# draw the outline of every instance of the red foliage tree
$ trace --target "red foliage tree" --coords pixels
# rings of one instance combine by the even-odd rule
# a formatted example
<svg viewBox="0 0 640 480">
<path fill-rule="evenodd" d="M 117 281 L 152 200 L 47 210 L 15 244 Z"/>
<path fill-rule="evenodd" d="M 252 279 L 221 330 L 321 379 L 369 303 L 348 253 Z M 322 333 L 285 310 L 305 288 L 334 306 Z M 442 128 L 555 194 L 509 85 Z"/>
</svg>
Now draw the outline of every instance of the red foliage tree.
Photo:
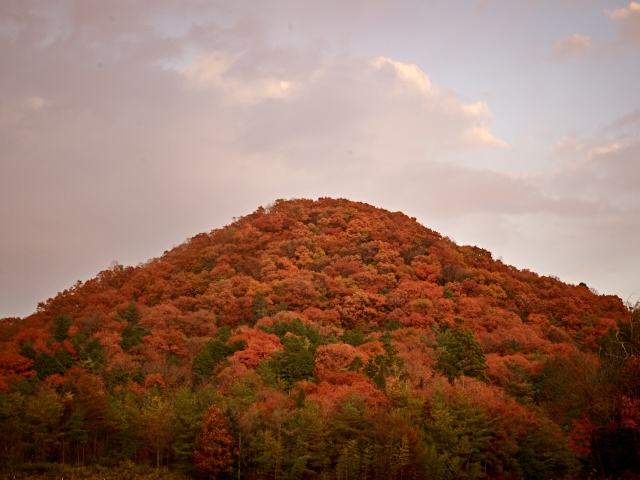
<svg viewBox="0 0 640 480">
<path fill-rule="evenodd" d="M 217 407 L 210 405 L 203 419 L 200 433 L 197 435 L 196 440 L 200 448 L 195 453 L 195 462 L 197 467 L 206 477 L 215 479 L 219 473 L 232 471 L 232 466 L 238 454 L 236 447 L 236 442 L 229 430 L 229 421 Z"/>
<path fill-rule="evenodd" d="M 20 378 L 29 378 L 35 375 L 36 372 L 32 370 L 33 361 L 17 354 L 11 353 L 6 354 L 0 354 L 0 390 L 7 392 L 9 391 L 9 385 L 14 381 Z"/>
<path fill-rule="evenodd" d="M 306 384 L 305 389 L 309 399 L 317 402 L 321 410 L 325 415 L 329 415 L 335 408 L 336 404 L 340 404 L 346 401 L 354 395 L 364 399 L 368 407 L 376 407 L 387 404 L 387 400 L 384 394 L 372 385 L 371 379 L 359 373 L 349 371 L 330 375 L 318 385 Z"/>
<path fill-rule="evenodd" d="M 245 329 L 242 334 L 233 336 L 228 343 L 231 344 L 240 340 L 244 341 L 248 344 L 244 349 L 234 353 L 234 357 L 250 368 L 255 368 L 263 359 L 268 358 L 275 352 L 283 349 L 282 344 L 277 336 L 272 334 L 268 334 L 260 330 Z"/>
<path fill-rule="evenodd" d="M 319 379 L 323 379 L 331 374 L 338 373 L 341 369 L 346 368 L 358 353 L 356 347 L 343 343 L 331 344 L 321 346 L 317 349 L 315 357 L 316 366 L 314 372 L 314 376 Z"/>
<path fill-rule="evenodd" d="M 582 455 L 586 455 L 592 452 L 591 444 L 595 427 L 591 421 L 588 418 L 584 417 L 573 421 L 572 423 L 574 427 L 569 436 L 569 449 L 575 453 Z"/>
</svg>

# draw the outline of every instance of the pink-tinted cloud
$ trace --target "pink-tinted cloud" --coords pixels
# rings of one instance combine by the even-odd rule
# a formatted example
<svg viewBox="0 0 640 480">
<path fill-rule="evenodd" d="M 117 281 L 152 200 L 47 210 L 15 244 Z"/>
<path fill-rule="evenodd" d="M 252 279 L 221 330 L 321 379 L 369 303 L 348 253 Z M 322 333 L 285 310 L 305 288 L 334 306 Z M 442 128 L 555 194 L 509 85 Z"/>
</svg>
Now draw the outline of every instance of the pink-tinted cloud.
<svg viewBox="0 0 640 480">
<path fill-rule="evenodd" d="M 583 56 L 587 54 L 592 50 L 591 37 L 586 35 L 574 34 L 556 44 L 550 57 L 555 60 L 561 60 Z"/>
<path fill-rule="evenodd" d="M 621 40 L 626 43 L 640 45 L 640 3 L 630 2 L 628 6 L 612 10 L 605 10 L 606 14 L 612 19 L 619 23 L 619 29 Z"/>
<path fill-rule="evenodd" d="M 475 5 L 472 11 L 473 14 L 479 14 L 485 11 L 491 6 L 492 2 L 492 0 L 479 0 Z"/>
</svg>

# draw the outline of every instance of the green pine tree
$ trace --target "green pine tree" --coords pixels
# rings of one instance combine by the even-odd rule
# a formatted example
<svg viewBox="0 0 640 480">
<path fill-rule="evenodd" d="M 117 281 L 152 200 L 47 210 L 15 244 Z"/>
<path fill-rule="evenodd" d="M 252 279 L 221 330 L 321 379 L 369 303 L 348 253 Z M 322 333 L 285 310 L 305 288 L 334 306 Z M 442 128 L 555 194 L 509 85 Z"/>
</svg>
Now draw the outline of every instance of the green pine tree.
<svg viewBox="0 0 640 480">
<path fill-rule="evenodd" d="M 315 360 L 312 353 L 307 349 L 302 341 L 296 337 L 284 337 L 283 342 L 286 349 L 286 353 L 280 361 L 281 371 L 281 376 L 292 386 L 298 381 L 312 378 L 315 367 Z"/>
<path fill-rule="evenodd" d="M 142 342 L 142 337 L 146 336 L 151 335 L 151 332 L 140 324 L 136 324 L 132 327 L 129 323 L 122 332 L 122 340 L 119 344 L 125 351 Z"/>
<path fill-rule="evenodd" d="M 105 360 L 104 350 L 103 349 L 99 339 L 95 338 L 87 343 L 83 350 L 80 352 L 79 357 L 82 362 L 89 360 L 92 368 L 96 368 L 103 364 Z"/>
<path fill-rule="evenodd" d="M 138 314 L 137 305 L 135 299 L 133 299 L 125 311 L 123 315 L 124 320 L 126 320 L 131 327 L 138 323 Z"/>
<path fill-rule="evenodd" d="M 296 407 L 300 408 L 304 407 L 305 403 L 306 395 L 304 388 L 300 388 L 300 389 L 297 395 L 296 394 L 295 403 Z"/>
<path fill-rule="evenodd" d="M 66 428 L 67 437 L 74 443 L 75 449 L 76 464 L 80 465 L 80 452 L 81 448 L 88 440 L 89 436 L 84 424 L 84 413 L 81 408 L 72 413 L 67 423 Z"/>
<path fill-rule="evenodd" d="M 61 365 L 50 353 L 44 352 L 39 354 L 34 361 L 33 368 L 36 372 L 39 378 L 43 380 L 50 375 L 54 374 L 58 374 L 63 375 L 66 370 L 63 365 Z"/>
<path fill-rule="evenodd" d="M 65 372 L 72 366 L 75 364 L 75 361 L 71 355 L 65 349 L 59 348 L 54 354 L 54 358 L 63 368 Z"/>
<path fill-rule="evenodd" d="M 358 356 L 355 356 L 353 360 L 350 363 L 347 368 L 348 371 L 354 371 L 358 373 L 360 373 L 361 369 L 364 367 L 364 363 L 362 359 Z"/>
<path fill-rule="evenodd" d="M 377 372 L 372 379 L 374 384 L 376 388 L 384 392 L 386 389 L 386 379 L 385 375 L 387 370 L 385 363 L 382 363 L 380 368 Z"/>
<path fill-rule="evenodd" d="M 20 354 L 21 355 L 29 359 L 34 360 L 36 359 L 37 353 L 35 349 L 33 347 L 31 341 L 27 341 L 22 347 L 19 352 Z"/>
<path fill-rule="evenodd" d="M 431 479 L 463 479 L 470 480 L 483 478 L 482 465 L 486 465 L 491 443 L 491 430 L 489 422 L 477 408 L 469 404 L 463 396 L 459 395 L 449 398 L 441 391 L 437 391 L 431 398 L 428 414 L 421 426 L 423 437 L 427 446 L 421 468 L 423 477 Z"/>
<path fill-rule="evenodd" d="M 449 331 L 443 334 L 438 345 L 439 357 L 435 368 L 441 372 L 448 378 L 450 382 L 461 376 L 473 377 L 484 381 L 488 381 L 485 372 L 488 368 L 484 351 L 482 347 L 470 330 L 456 326 L 455 329 Z"/>
<path fill-rule="evenodd" d="M 224 333 L 221 337 L 227 340 L 209 340 L 195 358 L 192 364 L 192 374 L 199 376 L 209 376 L 216 373 L 215 369 L 218 364 L 234 353 L 245 348 L 247 343 L 242 340 L 236 341 L 230 346 L 225 343 L 231 338 Z"/>
<path fill-rule="evenodd" d="M 62 342 L 68 338 L 68 331 L 71 326 L 73 322 L 71 318 L 67 315 L 59 315 L 54 319 L 54 324 L 52 328 L 52 335 L 56 342 Z"/>
</svg>

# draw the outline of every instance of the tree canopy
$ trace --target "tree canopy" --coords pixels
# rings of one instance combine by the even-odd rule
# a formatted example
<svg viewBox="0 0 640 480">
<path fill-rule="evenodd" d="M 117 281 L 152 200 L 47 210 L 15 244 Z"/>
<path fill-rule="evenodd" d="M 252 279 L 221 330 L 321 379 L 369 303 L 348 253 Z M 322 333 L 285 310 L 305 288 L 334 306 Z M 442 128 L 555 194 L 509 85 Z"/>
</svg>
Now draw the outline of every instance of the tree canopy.
<svg viewBox="0 0 640 480">
<path fill-rule="evenodd" d="M 175 475 L 254 479 L 269 478 L 393 479 L 470 478 L 523 479 L 608 477 L 621 479 L 640 468 L 640 305 L 626 305 L 618 298 L 506 265 L 481 247 L 459 245 L 403 214 L 344 199 L 280 200 L 217 230 L 197 235 L 136 268 L 115 264 L 86 282 L 79 282 L 39 305 L 36 313 L 23 319 L 0 319 L 0 469 L 2 475 L 22 469 L 69 464 L 133 469 L 137 465 L 170 469 Z"/>
</svg>

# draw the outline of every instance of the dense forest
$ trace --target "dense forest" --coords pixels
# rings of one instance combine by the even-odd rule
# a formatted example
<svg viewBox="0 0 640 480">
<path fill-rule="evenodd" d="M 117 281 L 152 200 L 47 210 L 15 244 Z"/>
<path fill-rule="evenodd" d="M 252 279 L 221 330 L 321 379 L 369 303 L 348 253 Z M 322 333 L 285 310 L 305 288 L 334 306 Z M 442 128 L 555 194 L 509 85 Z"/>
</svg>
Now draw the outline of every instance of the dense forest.
<svg viewBox="0 0 640 480">
<path fill-rule="evenodd" d="M 583 284 L 574 285 L 506 265 L 481 248 L 459 245 L 402 214 L 343 199 L 278 201 L 213 232 L 200 234 L 160 256 L 135 267 L 118 264 L 38 305 L 33 316 L 0 319 L 0 472 L 12 474 L 74 466 L 78 468 L 157 468 L 177 477 L 268 479 L 512 479 L 635 478 L 640 465 L 640 305 L 626 305 L 616 296 L 599 295 Z"/>
</svg>

